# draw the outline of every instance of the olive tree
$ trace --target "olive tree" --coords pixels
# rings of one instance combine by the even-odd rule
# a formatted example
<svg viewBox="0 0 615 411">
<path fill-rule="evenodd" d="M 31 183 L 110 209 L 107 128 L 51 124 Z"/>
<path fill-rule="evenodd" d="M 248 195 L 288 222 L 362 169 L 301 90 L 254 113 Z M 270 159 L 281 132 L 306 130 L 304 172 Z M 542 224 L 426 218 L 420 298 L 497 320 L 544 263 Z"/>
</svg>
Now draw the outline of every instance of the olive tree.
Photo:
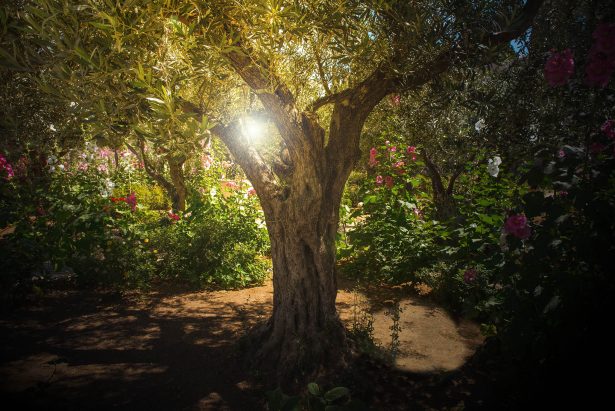
<svg viewBox="0 0 615 411">
<path fill-rule="evenodd" d="M 183 79 L 174 90 L 167 89 L 164 100 L 168 116 L 175 121 L 195 119 L 223 141 L 256 190 L 265 215 L 271 243 L 274 293 L 272 317 L 254 333 L 256 363 L 276 367 L 279 378 L 343 363 L 348 347 L 345 331 L 336 310 L 335 239 L 338 226 L 340 204 L 345 184 L 360 155 L 360 140 L 364 124 L 375 107 L 391 92 L 413 92 L 461 63 L 479 62 L 497 55 L 497 47 L 526 32 L 542 1 L 411 2 L 390 0 L 358 1 L 317 0 L 306 2 L 283 0 L 185 2 L 181 1 L 107 0 L 85 0 L 76 6 L 66 0 L 42 0 L 37 7 L 24 8 L 16 17 L 31 42 L 42 42 L 26 57 L 12 56 L 24 65 L 37 58 L 55 62 L 48 70 L 58 70 L 70 82 L 87 82 L 103 76 L 114 86 L 130 87 L 140 66 L 152 71 L 152 77 L 161 76 L 174 64 L 181 68 Z M 246 115 L 265 119 L 270 125 L 269 145 L 252 144 L 245 134 Z M 159 50 L 173 40 L 179 45 L 170 55 Z M 135 85 L 136 95 L 147 96 L 147 89 Z"/>
</svg>

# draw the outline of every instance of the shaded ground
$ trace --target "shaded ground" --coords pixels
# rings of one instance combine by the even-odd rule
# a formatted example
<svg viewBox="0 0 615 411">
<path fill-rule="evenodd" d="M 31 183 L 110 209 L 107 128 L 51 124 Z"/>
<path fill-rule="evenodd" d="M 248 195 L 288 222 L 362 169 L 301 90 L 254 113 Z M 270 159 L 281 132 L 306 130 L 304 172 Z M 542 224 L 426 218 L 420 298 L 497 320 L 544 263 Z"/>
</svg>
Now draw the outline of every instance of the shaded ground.
<svg viewBox="0 0 615 411">
<path fill-rule="evenodd" d="M 55 291 L 22 309 L 5 316 L 0 321 L 0 385 L 10 409 L 46 409 L 81 410 L 87 409 L 172 410 L 255 410 L 263 408 L 263 388 L 250 381 L 247 370 L 242 369 L 236 343 L 248 328 L 267 317 L 271 309 L 272 289 L 269 285 L 244 290 L 190 293 L 154 293 L 127 295 L 110 292 Z M 482 341 L 475 325 L 464 321 L 456 322 L 441 309 L 420 299 L 370 293 L 365 294 L 342 288 L 338 297 L 338 306 L 342 318 L 349 328 L 372 321 L 375 340 L 385 347 L 391 343 L 392 315 L 384 313 L 394 300 L 399 301 L 400 311 L 399 353 L 396 362 L 400 379 L 411 385 L 421 373 L 449 371 L 460 367 Z M 375 302 L 386 301 L 384 306 Z"/>
</svg>

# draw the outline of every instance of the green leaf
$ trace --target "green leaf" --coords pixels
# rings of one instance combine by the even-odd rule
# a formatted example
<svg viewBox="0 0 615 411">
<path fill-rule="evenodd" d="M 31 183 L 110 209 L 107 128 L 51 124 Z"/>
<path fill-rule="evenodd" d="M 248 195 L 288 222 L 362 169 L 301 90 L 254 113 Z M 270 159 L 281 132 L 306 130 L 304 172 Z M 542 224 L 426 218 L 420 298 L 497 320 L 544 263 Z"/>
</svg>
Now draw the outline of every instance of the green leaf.
<svg viewBox="0 0 615 411">
<path fill-rule="evenodd" d="M 318 385 L 318 384 L 311 382 L 313 383 L 309 383 L 307 387 L 309 392 L 313 395 L 316 396 L 320 396 L 321 394 L 320 388 Z"/>
<path fill-rule="evenodd" d="M 350 392 L 348 388 L 344 387 L 335 387 L 327 392 L 326 394 L 325 392 L 324 398 L 328 401 L 334 401 L 345 396 L 348 396 Z"/>
</svg>

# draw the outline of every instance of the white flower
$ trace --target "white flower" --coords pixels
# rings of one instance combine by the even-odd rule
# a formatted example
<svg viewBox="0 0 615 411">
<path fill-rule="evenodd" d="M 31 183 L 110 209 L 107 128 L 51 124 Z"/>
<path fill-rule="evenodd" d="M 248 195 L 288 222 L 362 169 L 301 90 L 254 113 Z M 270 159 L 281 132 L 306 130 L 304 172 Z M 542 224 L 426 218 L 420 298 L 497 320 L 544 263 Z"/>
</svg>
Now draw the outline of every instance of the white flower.
<svg viewBox="0 0 615 411">
<path fill-rule="evenodd" d="M 53 132 L 57 131 L 54 125 L 52 123 L 49 127 L 49 129 Z"/>
<path fill-rule="evenodd" d="M 55 172 L 55 166 L 51 166 L 50 165 L 49 170 L 51 173 Z"/>
<path fill-rule="evenodd" d="M 60 170 L 64 170 L 64 168 L 65 168 L 63 164 L 59 164 L 58 167 Z"/>
<path fill-rule="evenodd" d="M 217 191 L 215 187 L 212 187 L 209 194 L 210 194 L 211 197 L 215 197 L 217 193 Z"/>
<path fill-rule="evenodd" d="M 491 176 L 496 177 L 498 176 L 499 172 L 499 166 L 502 162 L 501 158 L 498 156 L 496 156 L 492 159 L 488 159 L 487 171 Z"/>
<path fill-rule="evenodd" d="M 481 132 L 481 131 L 484 127 L 486 124 L 485 120 L 483 119 L 479 119 L 475 124 L 475 128 L 477 132 Z"/>
<path fill-rule="evenodd" d="M 47 163 L 50 165 L 55 164 L 57 161 L 57 157 L 53 155 L 50 155 L 47 160 Z"/>
</svg>

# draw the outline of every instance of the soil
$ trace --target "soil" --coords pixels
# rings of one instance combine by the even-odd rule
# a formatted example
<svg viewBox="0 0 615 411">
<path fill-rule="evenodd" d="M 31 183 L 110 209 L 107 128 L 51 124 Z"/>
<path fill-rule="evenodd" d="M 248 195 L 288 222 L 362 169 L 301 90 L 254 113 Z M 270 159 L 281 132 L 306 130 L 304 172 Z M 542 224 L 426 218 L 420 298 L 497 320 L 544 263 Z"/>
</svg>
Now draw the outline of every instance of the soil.
<svg viewBox="0 0 615 411">
<path fill-rule="evenodd" d="M 106 290 L 88 291 L 79 290 L 51 291 L 20 309 L 4 315 L 0 321 L 0 389 L 10 409 L 51 409 L 74 410 L 99 409 L 154 410 L 263 410 L 266 382 L 256 382 L 253 370 L 244 370 L 237 342 L 249 328 L 267 318 L 271 310 L 272 287 L 270 282 L 263 286 L 234 291 L 120 293 Z M 348 328 L 372 324 L 374 341 L 386 349 L 393 342 L 399 345 L 394 369 L 366 363 L 362 367 L 391 374 L 404 383 L 399 390 L 403 395 L 418 384 L 433 386 L 433 382 L 460 368 L 482 342 L 478 326 L 468 321 L 455 319 L 426 299 L 397 290 L 379 287 L 356 292 L 351 285 L 341 284 L 337 304 L 341 317 Z M 368 401 L 375 409 L 405 409 L 406 397 L 395 401 L 379 398 Z M 401 309 L 396 325 L 401 327 L 396 338 L 392 338 L 392 309 L 397 303 Z M 379 397 L 379 387 L 369 395 Z M 424 390 L 424 400 L 432 395 Z"/>
</svg>

